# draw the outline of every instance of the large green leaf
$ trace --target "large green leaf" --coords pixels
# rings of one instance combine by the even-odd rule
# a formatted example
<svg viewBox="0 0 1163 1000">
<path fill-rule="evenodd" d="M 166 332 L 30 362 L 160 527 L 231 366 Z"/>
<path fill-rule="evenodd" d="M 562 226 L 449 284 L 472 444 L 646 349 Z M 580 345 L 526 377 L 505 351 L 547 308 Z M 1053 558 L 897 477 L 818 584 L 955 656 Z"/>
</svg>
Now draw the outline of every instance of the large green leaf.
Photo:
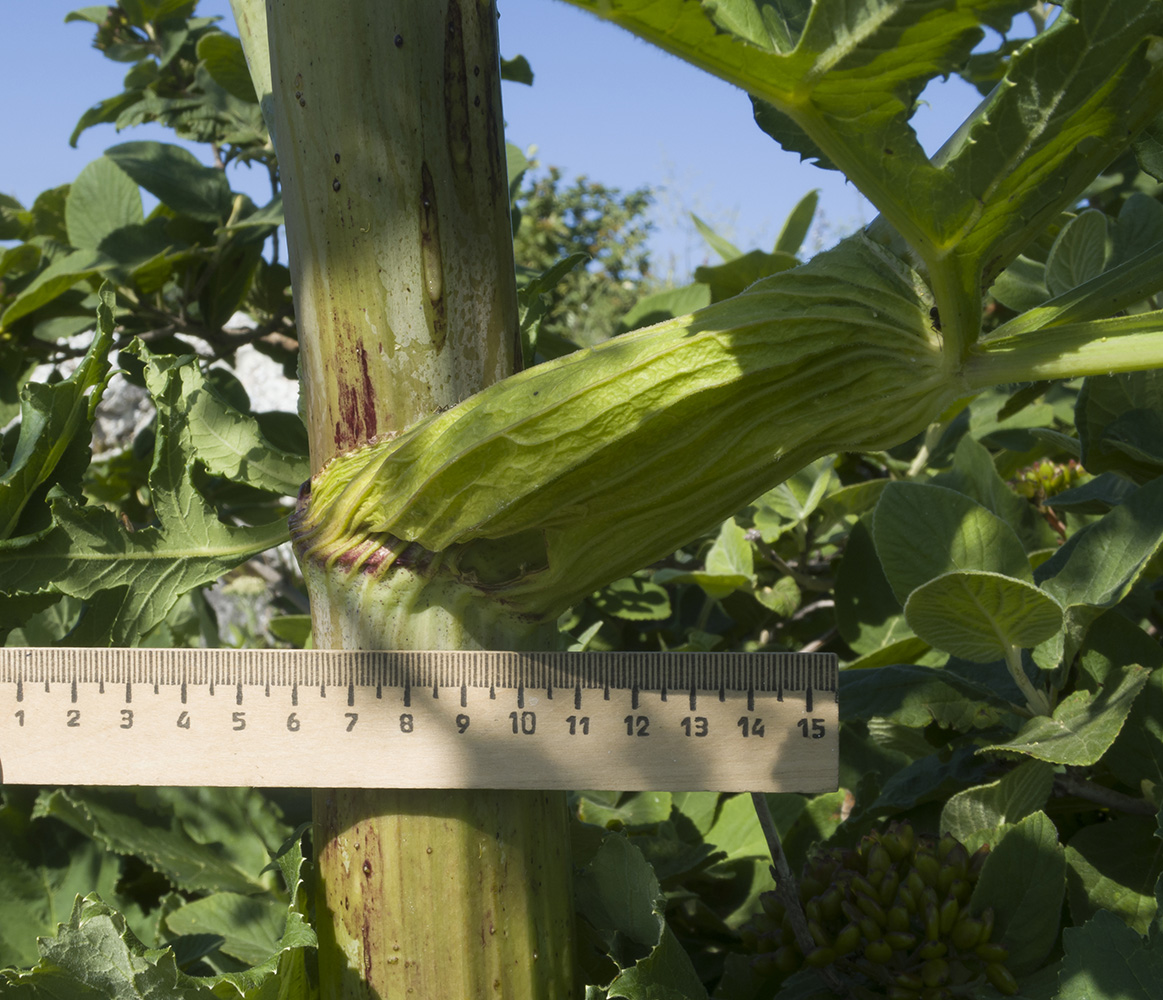
<svg viewBox="0 0 1163 1000">
<path fill-rule="evenodd" d="M 985 843 L 997 843 L 1007 826 L 1018 822 L 1044 806 L 1053 788 L 1054 767 L 1044 762 L 1032 760 L 1020 764 L 996 781 L 960 791 L 945 804 L 941 814 L 940 829 L 953 835 L 972 851 Z"/>
<path fill-rule="evenodd" d="M 53 933 L 57 925 L 67 920 L 76 896 L 95 890 L 111 899 L 120 875 L 120 865 L 117 858 L 93 842 L 70 842 L 52 830 L 26 828 L 25 837 L 0 837 L 0 968 L 11 966 L 24 967 L 34 965 L 39 955 L 36 944 L 36 937 Z M 33 859 L 18 856 L 14 850 L 18 847 L 41 857 Z"/>
<path fill-rule="evenodd" d="M 610 984 L 608 996 L 628 1000 L 699 1000 L 706 997 L 706 991 L 694 968 L 686 951 L 668 926 L 664 926 L 659 943 L 647 958 L 640 960 L 634 967 L 623 972 Z"/>
<path fill-rule="evenodd" d="M 101 157 L 87 164 L 70 187 L 65 209 L 65 216 L 70 244 L 76 249 L 97 250 L 103 240 L 116 230 L 141 223 L 144 219 L 140 193 L 134 181 L 108 157 Z"/>
<path fill-rule="evenodd" d="M 971 908 L 976 914 L 991 906 L 996 917 L 994 938 L 1010 950 L 1007 966 L 1017 975 L 1036 969 L 1052 948 L 1058 935 L 1058 916 L 1065 891 L 1065 857 L 1054 823 L 1040 810 L 1025 818 L 1010 828 L 988 856 L 971 899 Z"/>
<path fill-rule="evenodd" d="M 210 472 L 253 487 L 282 495 L 295 496 L 309 476 L 309 463 L 306 455 L 288 453 L 276 447 L 267 439 L 254 417 L 242 413 L 223 398 L 194 365 L 187 365 L 181 371 L 190 442 L 198 458 Z"/>
<path fill-rule="evenodd" d="M 68 921 L 59 927 L 55 938 L 41 938 L 42 961 L 28 973 L 0 973 L 5 996 L 23 1000 L 212 1000 L 217 996 L 209 987 L 178 971 L 172 950 L 146 948 L 131 932 L 123 915 L 115 911 L 93 893 L 82 898 L 78 897 Z"/>
<path fill-rule="evenodd" d="M 846 643 L 858 654 L 869 655 L 913 638 L 912 632 L 905 621 L 901 605 L 896 599 L 877 557 L 870 530 L 871 516 L 866 516 L 855 523 L 850 530 L 836 577 L 834 589 L 837 625 Z M 899 660 L 890 660 L 885 663 L 904 662 Z"/>
<path fill-rule="evenodd" d="M 1149 941 L 1130 928 L 1115 914 L 1101 911 L 1081 927 L 1066 927 L 1063 932 L 1064 957 L 1060 974 L 1060 991 L 1057 1000 L 1157 1000 L 1159 984 L 1163 981 L 1163 951 L 1157 939 Z"/>
<path fill-rule="evenodd" d="M 1080 667 L 1088 687 L 1106 686 L 1109 677 L 1127 663 L 1137 663 L 1151 670 L 1147 683 L 1134 701 L 1130 715 L 1115 742 L 1103 757 L 1103 766 L 1131 789 L 1163 787 L 1163 648 L 1156 639 L 1118 611 L 1103 614 L 1090 629 L 1080 659 Z"/>
<path fill-rule="evenodd" d="M 945 573 L 962 570 L 998 573 L 1021 580 L 1031 580 L 1032 573 L 1023 545 L 1012 528 L 993 513 L 967 496 L 946 488 L 913 482 L 892 482 L 884 489 L 877 504 L 873 525 L 873 539 L 885 573 L 902 606 L 914 589 Z"/>
<path fill-rule="evenodd" d="M 155 142 L 128 142 L 109 148 L 105 154 L 138 184 L 175 212 L 205 222 L 220 224 L 225 222 L 230 212 L 231 192 L 224 171 L 202 165 L 191 153 L 181 147 Z"/>
<path fill-rule="evenodd" d="M 1061 229 L 1052 246 L 1046 262 L 1045 277 L 1048 290 L 1052 295 L 1060 295 L 1098 276 L 1104 269 L 1107 256 L 1107 220 L 1103 213 L 1095 209 L 1088 209 L 1070 221 Z"/>
<path fill-rule="evenodd" d="M 218 950 L 250 966 L 260 964 L 277 951 L 286 920 L 286 905 L 275 898 L 226 892 L 218 892 L 190 902 L 167 915 L 165 921 L 170 932 L 177 935 L 212 934 L 224 938 Z"/>
<path fill-rule="evenodd" d="M 1012 739 L 983 748 L 983 752 L 1002 751 L 1018 753 L 1055 764 L 1086 766 L 1096 763 L 1116 739 L 1130 712 L 1135 699 L 1148 680 L 1150 671 L 1138 665 L 1128 664 L 1113 672 L 1104 689 L 1098 694 L 1083 690 L 1073 692 L 1055 708 L 1052 717 L 1039 715 L 1029 720 Z"/>
<path fill-rule="evenodd" d="M 1149 38 L 1163 27 L 1163 7 L 1155 0 L 1086 0 L 1066 3 L 1051 27 L 1021 49 L 1009 63 L 1006 76 L 954 141 L 943 165 L 949 188 L 979 204 L 971 214 L 951 213 L 943 230 L 959 256 L 986 264 L 988 280 L 1063 208 L 1072 203 L 1091 180 L 1163 106 L 1157 68 L 1148 55 Z"/>
<path fill-rule="evenodd" d="M 1051 559 L 1039 566 L 1036 576 L 1042 589 L 1066 609 L 1066 629 L 1063 661 L 1070 662 L 1080 647 L 1090 625 L 1105 610 L 1119 604 L 1147 569 L 1163 546 L 1163 475 L 1142 486 L 1100 520 L 1086 526 L 1074 534 Z"/>
<path fill-rule="evenodd" d="M 1124 816 L 1113 820 L 1085 827 L 1073 836 L 1067 844 L 1068 890 L 1071 913 L 1075 924 L 1081 924 L 1101 910 L 1115 913 L 1140 934 L 1147 935 L 1156 915 L 1155 884 L 1163 873 L 1163 841 L 1156 836 L 1158 825 L 1154 817 Z"/>
<path fill-rule="evenodd" d="M 227 569 L 287 539 L 287 527 L 281 520 L 253 527 L 225 525 L 193 484 L 191 466 L 195 457 L 190 428 L 184 416 L 194 389 L 201 388 L 195 358 L 154 357 L 141 345 L 137 349 L 146 362 L 146 380 L 158 410 L 157 433 L 149 483 L 158 525 L 129 532 L 111 511 L 95 506 L 82 506 L 62 495 L 51 501 L 54 529 L 40 536 L 25 536 L 0 542 L 0 586 L 8 593 L 33 593 L 49 589 L 87 600 L 103 595 L 102 614 L 84 635 L 89 644 L 130 642 L 157 626 L 184 593 L 218 579 Z"/>
<path fill-rule="evenodd" d="M 258 102 L 241 43 L 237 37 L 220 32 L 212 32 L 199 39 L 196 48 L 197 55 L 214 81 L 232 96 L 249 103 Z"/>
<path fill-rule="evenodd" d="M 976 434 L 965 434 L 957 444 L 951 469 L 934 478 L 933 484 L 956 490 L 969 496 L 1001 518 L 1015 530 L 1027 552 L 1054 547 L 1060 540 L 1030 502 L 1018 495 L 999 473 L 989 450 L 978 441 Z M 1047 422 L 1054 419 L 1048 413 L 1045 418 Z M 1040 426 L 1040 419 L 1034 426 Z"/>
<path fill-rule="evenodd" d="M 923 728 L 934 722 L 963 731 L 994 726 L 1007 706 L 1005 700 L 984 686 L 977 685 L 949 671 L 917 665 L 891 665 L 882 667 L 841 672 L 841 720 L 863 720 L 883 718 L 914 728 Z"/>
<path fill-rule="evenodd" d="M 1062 624 L 1062 610 L 1056 601 L 1031 584 L 1001 574 L 976 571 L 961 571 L 944 574 L 920 586 L 910 594 L 905 606 L 906 620 L 918 637 L 936 648 L 972 662 L 988 663 L 1005 658 L 1013 648 L 1031 648 L 1057 634 Z"/>
<path fill-rule="evenodd" d="M 982 35 L 981 22 L 1002 28 L 1025 4 L 1011 0 L 862 0 L 850 3 L 770 4 L 747 0 L 718 0 L 700 5 L 677 0 L 573 0 L 651 42 L 736 85 L 768 104 L 792 126 L 788 133 L 806 135 L 811 146 L 796 151 L 826 155 L 911 239 L 925 244 L 952 207 L 963 220 L 973 206 L 927 158 L 908 122 L 920 92 L 930 79 L 950 72 L 963 62 Z"/>
<path fill-rule="evenodd" d="M 57 298 L 83 280 L 111 270 L 117 266 L 117 261 L 106 253 L 95 249 L 82 249 L 57 257 L 26 286 L 12 301 L 0 316 L 0 329 L 9 327 L 17 320 L 33 312 Z"/>
<path fill-rule="evenodd" d="M 139 805 L 130 793 L 85 789 L 59 789 L 41 794 L 34 815 L 54 817 L 89 837 L 114 854 L 136 856 L 176 885 L 191 891 L 223 891 L 251 894 L 264 890 L 267 884 L 258 878 L 258 872 L 244 872 L 235 865 L 222 844 L 198 842 L 177 818 Z"/>
<path fill-rule="evenodd" d="M 1076 420 L 1082 447 L 1082 461 L 1088 471 L 1095 473 L 1110 471 L 1129 476 L 1142 483 L 1163 473 L 1163 369 L 1087 378 L 1078 401 Z"/>
<path fill-rule="evenodd" d="M 114 324 L 112 292 L 103 288 L 98 312 L 95 335 L 82 361 L 68 378 L 56 384 L 26 383 L 21 393 L 21 424 L 15 449 L 8 467 L 0 477 L 0 539 L 9 538 L 15 529 L 19 518 L 35 489 L 50 477 L 68 446 L 83 428 L 87 429 L 101 395 L 110 365 L 108 356 L 111 345 Z"/>
</svg>

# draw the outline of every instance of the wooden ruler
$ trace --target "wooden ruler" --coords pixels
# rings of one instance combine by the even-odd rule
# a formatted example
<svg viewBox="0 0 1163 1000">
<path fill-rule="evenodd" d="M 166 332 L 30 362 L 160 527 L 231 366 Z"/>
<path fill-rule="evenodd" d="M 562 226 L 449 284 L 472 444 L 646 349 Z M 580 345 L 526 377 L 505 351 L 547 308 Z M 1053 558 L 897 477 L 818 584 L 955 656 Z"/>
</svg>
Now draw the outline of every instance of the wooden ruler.
<svg viewBox="0 0 1163 1000">
<path fill-rule="evenodd" d="M 833 654 L 660 653 L 367 652 L 209 649 L 0 648 L 0 781 L 10 784 L 215 785 L 334 787 L 577 788 L 819 792 L 836 789 L 838 781 L 838 664 Z"/>
</svg>

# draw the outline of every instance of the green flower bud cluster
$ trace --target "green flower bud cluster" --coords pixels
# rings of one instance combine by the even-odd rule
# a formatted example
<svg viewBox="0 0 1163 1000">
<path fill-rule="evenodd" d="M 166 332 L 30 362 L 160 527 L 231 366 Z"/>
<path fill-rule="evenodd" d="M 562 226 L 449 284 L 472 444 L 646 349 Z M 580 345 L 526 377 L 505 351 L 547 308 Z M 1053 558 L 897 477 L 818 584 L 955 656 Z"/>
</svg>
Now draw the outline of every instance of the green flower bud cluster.
<svg viewBox="0 0 1163 1000">
<path fill-rule="evenodd" d="M 819 853 L 806 863 L 798 888 L 813 945 L 805 954 L 796 941 L 792 921 L 774 891 L 761 895 L 762 909 L 743 931 L 743 945 L 757 952 L 752 965 L 761 974 L 788 974 L 803 968 L 831 967 L 842 974 L 880 986 L 891 1000 L 947 1000 L 973 996 L 986 980 L 1004 995 L 1017 993 L 1017 983 L 1005 964 L 1008 950 L 992 940 L 994 915 L 990 907 L 975 915 L 969 903 L 989 847 L 970 856 L 964 846 L 949 834 L 939 839 L 917 834 L 906 822 L 866 837 L 856 850 L 830 849 Z"/>
<path fill-rule="evenodd" d="M 1085 470 L 1076 460 L 1072 459 L 1063 465 L 1044 459 L 1022 470 L 1013 484 L 1015 491 L 1026 498 L 1040 502 L 1061 492 L 1079 485 L 1089 477 Z"/>
</svg>

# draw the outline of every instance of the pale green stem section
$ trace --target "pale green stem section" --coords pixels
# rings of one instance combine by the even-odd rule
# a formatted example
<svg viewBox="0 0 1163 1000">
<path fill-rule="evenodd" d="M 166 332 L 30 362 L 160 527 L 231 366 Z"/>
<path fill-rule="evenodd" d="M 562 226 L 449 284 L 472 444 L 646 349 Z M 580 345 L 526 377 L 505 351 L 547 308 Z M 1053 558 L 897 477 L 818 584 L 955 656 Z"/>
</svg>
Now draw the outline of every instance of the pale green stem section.
<svg viewBox="0 0 1163 1000">
<path fill-rule="evenodd" d="M 965 364 L 962 374 L 970 387 L 979 390 L 997 384 L 1088 376 L 1149 369 L 1163 366 L 1163 310 L 1144 314 L 1056 326 L 989 342 L 978 347 Z"/>
<path fill-rule="evenodd" d="M 494 5 L 453 0 L 408 0 L 389 4 L 366 0 L 269 0 L 265 8 L 271 81 L 264 80 L 259 8 L 250 0 L 235 0 L 250 67 L 277 143 L 301 353 L 302 392 L 314 468 L 388 436 L 512 373 L 519 350 Z M 443 1000 L 492 996 L 528 1000 L 573 997 L 574 975 L 567 812 L 563 793 L 472 791 L 318 790 L 314 796 L 320 984 L 322 1000 Z M 317 648 L 516 648 L 549 645 L 556 630 L 536 631 L 478 592 L 435 585 L 429 569 L 362 536 L 339 538 L 331 559 L 304 560 Z"/>
<path fill-rule="evenodd" d="M 285 210 L 313 470 L 368 441 L 391 434 L 511 373 L 519 354 L 507 179 L 503 145 L 494 7 L 455 2 L 380 4 L 357 0 L 320 4 L 297 0 L 270 0 L 268 8 L 275 133 Z"/>
<path fill-rule="evenodd" d="M 1120 311 L 1144 300 L 1163 289 L 1163 243 L 1158 243 L 1132 258 L 1016 317 L 990 333 L 986 339 L 990 342 L 1001 341 L 1040 329 L 1102 319 L 1113 316 Z"/>
<path fill-rule="evenodd" d="M 277 145 L 276 141 L 269 48 L 267 44 L 267 23 L 266 0 L 231 0 L 231 8 L 246 57 L 252 80 L 272 143 Z"/>
<path fill-rule="evenodd" d="M 1050 702 L 1045 692 L 1037 689 L 1026 674 L 1022 663 L 1021 648 L 1014 646 L 1007 646 L 1005 657 L 1007 667 L 1012 677 L 1026 698 L 1029 710 L 1035 715 L 1042 715 L 1049 716 L 1051 712 Z"/>
</svg>

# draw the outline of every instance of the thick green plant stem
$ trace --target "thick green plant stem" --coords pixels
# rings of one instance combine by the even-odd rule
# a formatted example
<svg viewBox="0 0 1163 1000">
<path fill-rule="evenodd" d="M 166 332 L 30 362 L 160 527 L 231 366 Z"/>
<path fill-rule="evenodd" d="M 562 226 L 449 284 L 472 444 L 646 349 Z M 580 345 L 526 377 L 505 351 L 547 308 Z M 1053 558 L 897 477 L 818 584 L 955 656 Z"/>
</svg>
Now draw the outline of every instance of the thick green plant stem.
<svg viewBox="0 0 1163 1000">
<path fill-rule="evenodd" d="M 378 4 L 356 0 L 322 5 L 292 0 L 273 0 L 268 6 L 274 121 L 300 341 L 305 411 L 308 415 L 313 469 L 374 439 L 385 437 L 511 373 L 520 356 L 493 7 L 455 2 Z"/>
<path fill-rule="evenodd" d="M 507 181 L 503 152 L 495 7 L 489 3 L 271 0 L 266 7 L 270 73 L 269 100 L 265 98 L 256 14 L 243 36 L 279 155 L 301 356 L 302 395 L 315 471 L 341 455 L 394 436 L 408 425 L 512 373 L 519 351 Z M 438 1000 L 455 997 L 555 998 L 573 996 L 572 918 L 565 802 L 562 793 L 318 790 L 315 797 L 321 997 Z M 368 549 L 349 537 L 347 549 L 326 562 L 300 550 L 312 606 L 315 645 L 320 648 L 510 648 L 548 645 L 556 631 L 534 629 L 479 592 L 448 594 L 432 582 L 427 566 Z"/>
</svg>

